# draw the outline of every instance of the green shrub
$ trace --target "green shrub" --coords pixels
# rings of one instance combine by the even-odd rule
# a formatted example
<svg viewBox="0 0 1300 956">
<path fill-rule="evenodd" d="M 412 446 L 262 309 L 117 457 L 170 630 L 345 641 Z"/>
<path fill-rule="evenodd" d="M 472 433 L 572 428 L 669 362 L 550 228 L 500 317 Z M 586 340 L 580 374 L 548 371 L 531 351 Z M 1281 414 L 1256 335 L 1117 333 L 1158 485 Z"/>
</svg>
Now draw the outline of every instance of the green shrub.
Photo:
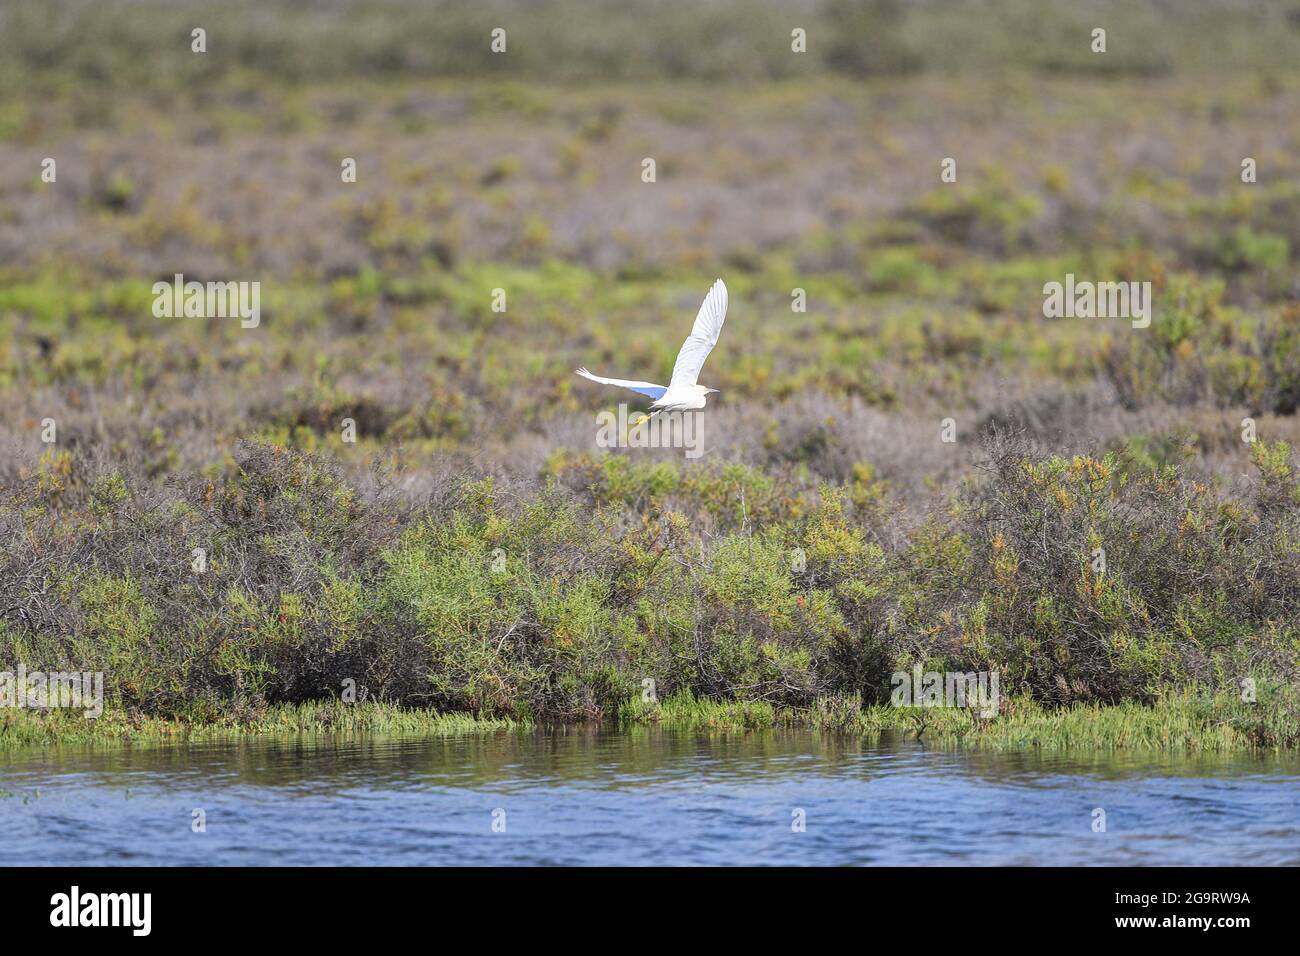
<svg viewBox="0 0 1300 956">
<path fill-rule="evenodd" d="M 255 720 L 270 707 L 336 699 L 354 687 L 358 699 L 525 720 L 655 719 L 646 687 L 662 700 L 680 695 L 770 723 L 773 706 L 815 713 L 827 727 L 852 725 L 857 702 L 886 703 L 894 671 L 914 666 L 1000 671 L 1003 692 L 1047 703 L 1153 701 L 1174 687 L 1231 688 L 1248 676 L 1262 684 L 1283 682 L 1300 659 L 1300 477 L 1289 445 L 1259 441 L 1251 450 L 1259 474 L 1249 495 L 1235 499 L 1179 474 L 1177 464 L 1039 453 L 1026 437 L 991 433 L 982 478 L 889 547 L 874 537 L 886 493 L 863 468 L 844 486 L 824 485 L 803 499 L 780 476 L 737 466 L 685 470 L 599 460 L 558 467 L 562 478 L 577 469 L 611 483 L 575 493 L 556 480 L 541 488 L 503 490 L 490 478 L 461 477 L 417 507 L 378 484 L 364 493 L 341 479 L 328 460 L 265 445 L 244 445 L 231 472 L 160 491 L 71 460 L 57 486 L 42 481 L 0 495 L 0 526 L 7 529 L 0 563 L 0 636 L 0 659 L 105 672 L 111 708 L 152 718 Z M 1243 733 L 1270 740 L 1287 727 L 1293 698 L 1284 697 Z M 206 570 L 194 571 L 190 552 L 207 548 Z M 674 510 L 683 501 L 699 519 Z"/>
</svg>

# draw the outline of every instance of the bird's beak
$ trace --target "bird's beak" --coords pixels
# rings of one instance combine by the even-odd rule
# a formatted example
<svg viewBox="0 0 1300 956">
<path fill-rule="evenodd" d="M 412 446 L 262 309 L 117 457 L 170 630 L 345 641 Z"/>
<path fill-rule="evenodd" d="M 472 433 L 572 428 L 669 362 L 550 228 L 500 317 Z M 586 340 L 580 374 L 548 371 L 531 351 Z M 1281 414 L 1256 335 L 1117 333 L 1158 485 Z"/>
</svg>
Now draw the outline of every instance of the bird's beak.
<svg viewBox="0 0 1300 956">
<path fill-rule="evenodd" d="M 719 393 L 720 391 L 719 389 L 711 388 L 706 389 L 706 394 L 710 394 Z"/>
</svg>

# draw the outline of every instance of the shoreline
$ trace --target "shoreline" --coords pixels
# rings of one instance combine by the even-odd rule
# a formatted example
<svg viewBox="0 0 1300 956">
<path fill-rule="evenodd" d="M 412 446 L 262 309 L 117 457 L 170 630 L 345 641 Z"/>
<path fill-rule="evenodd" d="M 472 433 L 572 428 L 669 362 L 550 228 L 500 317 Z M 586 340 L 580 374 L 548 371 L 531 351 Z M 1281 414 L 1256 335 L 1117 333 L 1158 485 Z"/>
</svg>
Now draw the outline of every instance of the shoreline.
<svg viewBox="0 0 1300 956">
<path fill-rule="evenodd" d="M 614 716 L 588 722 L 566 723 L 406 708 L 380 702 L 346 704 L 337 700 L 273 706 L 250 718 L 189 721 L 109 712 L 92 722 L 76 711 L 9 710 L 0 717 L 0 753 L 54 746 L 101 746 L 205 743 L 308 734 L 337 736 L 438 735 L 532 731 L 549 727 L 576 727 L 627 730 L 640 727 L 714 733 L 742 733 L 773 730 L 808 730 L 835 735 L 874 739 L 889 733 L 936 748 L 1204 753 L 1286 752 L 1300 749 L 1300 733 L 1283 711 L 1185 691 L 1164 694 L 1153 703 L 1079 704 L 1051 709 L 1026 698 L 1008 698 L 997 717 L 981 718 L 969 709 L 866 706 L 849 697 L 826 697 L 807 709 L 777 708 L 766 702 L 711 701 L 680 695 L 661 701 L 630 701 Z"/>
</svg>

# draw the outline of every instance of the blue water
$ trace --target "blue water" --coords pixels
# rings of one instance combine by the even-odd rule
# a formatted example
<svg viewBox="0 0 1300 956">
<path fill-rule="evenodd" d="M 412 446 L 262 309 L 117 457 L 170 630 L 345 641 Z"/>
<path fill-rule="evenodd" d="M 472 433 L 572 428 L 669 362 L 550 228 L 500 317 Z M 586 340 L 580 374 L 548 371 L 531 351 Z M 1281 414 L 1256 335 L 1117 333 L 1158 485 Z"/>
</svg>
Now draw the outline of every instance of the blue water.
<svg viewBox="0 0 1300 956">
<path fill-rule="evenodd" d="M 714 735 L 639 729 L 631 731 L 574 730 L 429 738 L 263 740 L 177 747 L 72 749 L 0 754 L 0 864 L 350 865 L 529 864 L 935 864 L 1175 865 L 1300 864 L 1300 765 L 1293 758 L 1006 754 L 932 750 L 904 740 L 874 743 L 795 732 Z M 194 809 L 205 811 L 206 832 L 193 832 Z M 1105 810 L 1105 832 L 1094 832 L 1094 809 Z M 804 831 L 795 833 L 796 811 L 803 810 Z"/>
</svg>

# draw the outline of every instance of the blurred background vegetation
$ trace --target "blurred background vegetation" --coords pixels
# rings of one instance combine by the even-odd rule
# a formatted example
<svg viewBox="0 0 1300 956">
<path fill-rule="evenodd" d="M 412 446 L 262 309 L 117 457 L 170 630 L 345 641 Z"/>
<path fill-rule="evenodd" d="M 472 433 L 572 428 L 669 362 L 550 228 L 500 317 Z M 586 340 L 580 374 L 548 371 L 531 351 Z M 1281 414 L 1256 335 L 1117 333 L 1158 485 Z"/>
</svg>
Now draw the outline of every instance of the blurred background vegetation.
<svg viewBox="0 0 1300 956">
<path fill-rule="evenodd" d="M 1300 3 L 934 0 L 321 2 L 10 0 L 0 11 L 0 475 L 6 498 L 0 649 L 12 656 L 104 655 L 154 677 L 121 699 L 163 713 L 207 694 L 207 708 L 328 695 L 341 668 L 360 669 L 395 697 L 461 707 L 582 715 L 607 711 L 654 669 L 671 688 L 805 703 L 828 691 L 877 692 L 887 668 L 918 659 L 1001 666 L 1043 700 L 1150 698 L 1164 679 L 1231 684 L 1250 666 L 1285 682 L 1296 676 L 1296 478 L 1290 448 L 1300 437 L 1300 309 L 1294 272 L 1300 239 Z M 594 413 L 619 399 L 572 376 L 574 367 L 663 381 L 709 281 L 721 274 L 732 292 L 731 315 L 705 380 L 724 391 L 707 412 L 707 455 L 595 449 Z M 453 620 L 408 605 L 456 577 L 428 570 L 450 553 L 552 555 L 555 534 L 583 542 L 569 507 L 599 515 L 624 555 L 592 549 L 524 568 L 509 615 L 483 579 Z M 1041 287 L 1065 276 L 1153 282 L 1153 327 L 1135 332 L 1124 320 L 1044 319 Z M 262 282 L 262 323 L 153 318 L 150 286 L 173 277 Z M 621 576 L 656 552 L 723 569 L 715 588 L 667 572 L 631 588 Z M 202 581 L 158 572 L 158 542 L 187 555 L 195 539 L 230 551 Z M 856 557 L 813 580 L 778 571 L 779 554 L 798 543 Z M 392 652 L 344 648 L 347 626 L 422 658 L 399 679 Z M 1101 540 L 1124 553 L 1105 588 L 1087 575 Z M 461 513 L 442 496 L 486 477 L 494 491 Z M 330 475 L 319 515 L 300 509 L 317 473 Z M 465 523 L 458 539 L 418 529 L 456 513 Z M 1047 521 L 1061 550 L 1025 558 Z M 838 511 L 811 539 L 807 522 L 831 501 Z M 762 575 L 750 580 L 755 534 L 764 534 Z M 42 419 L 58 421 L 58 445 L 41 444 Z M 958 160 L 958 182 L 939 182 L 944 157 Z M 1107 29 L 1107 53 L 1090 51 L 1092 28 Z M 40 182 L 43 158 L 57 159 L 57 183 Z M 658 182 L 641 182 L 642 158 L 656 158 Z M 343 158 L 357 159 L 357 183 L 340 181 Z M 489 50 L 493 28 L 507 30 L 507 53 Z M 956 421 L 958 443 L 939 441 L 942 419 Z M 1258 183 L 1241 182 L 1243 158 L 1257 161 Z M 207 30 L 207 53 L 191 52 L 193 28 Z M 807 30 L 807 53 L 790 52 L 795 27 Z M 358 443 L 342 442 L 342 419 L 357 421 Z M 1247 415 L 1266 444 L 1241 441 Z M 507 290 L 507 312 L 490 310 L 496 287 Z M 806 290 L 807 312 L 791 311 L 793 289 Z M 378 503 L 390 484 L 404 504 Z"/>
<path fill-rule="evenodd" d="M 1045 74 L 1154 75 L 1287 68 L 1300 52 L 1295 3 L 1254 3 L 1243 0 L 1037 2 L 1033 0 L 756 0 L 652 0 L 634 5 L 608 0 L 485 0 L 473 3 L 396 0 L 228 0 L 125 0 L 121 2 L 16 0 L 6 5 L 4 38 L 5 80 L 40 89 L 87 83 L 118 91 L 160 87 L 161 76 L 217 81 L 242 75 L 281 85 L 363 78 L 406 80 L 500 76 L 549 83 L 604 83 L 632 80 L 692 79 L 740 83 L 835 73 L 850 76 L 911 74 L 916 72 L 985 73 L 989 68 L 1022 67 Z M 165 38 L 187 37 L 194 25 L 203 25 L 229 54 L 194 63 L 186 43 L 159 43 Z M 1098 25 L 1113 31 L 1114 47 L 1103 59 L 1077 40 Z M 483 37 L 495 26 L 505 27 L 514 45 L 507 60 L 493 55 Z M 806 58 L 790 57 L 789 35 L 797 25 L 812 38 Z"/>
</svg>

